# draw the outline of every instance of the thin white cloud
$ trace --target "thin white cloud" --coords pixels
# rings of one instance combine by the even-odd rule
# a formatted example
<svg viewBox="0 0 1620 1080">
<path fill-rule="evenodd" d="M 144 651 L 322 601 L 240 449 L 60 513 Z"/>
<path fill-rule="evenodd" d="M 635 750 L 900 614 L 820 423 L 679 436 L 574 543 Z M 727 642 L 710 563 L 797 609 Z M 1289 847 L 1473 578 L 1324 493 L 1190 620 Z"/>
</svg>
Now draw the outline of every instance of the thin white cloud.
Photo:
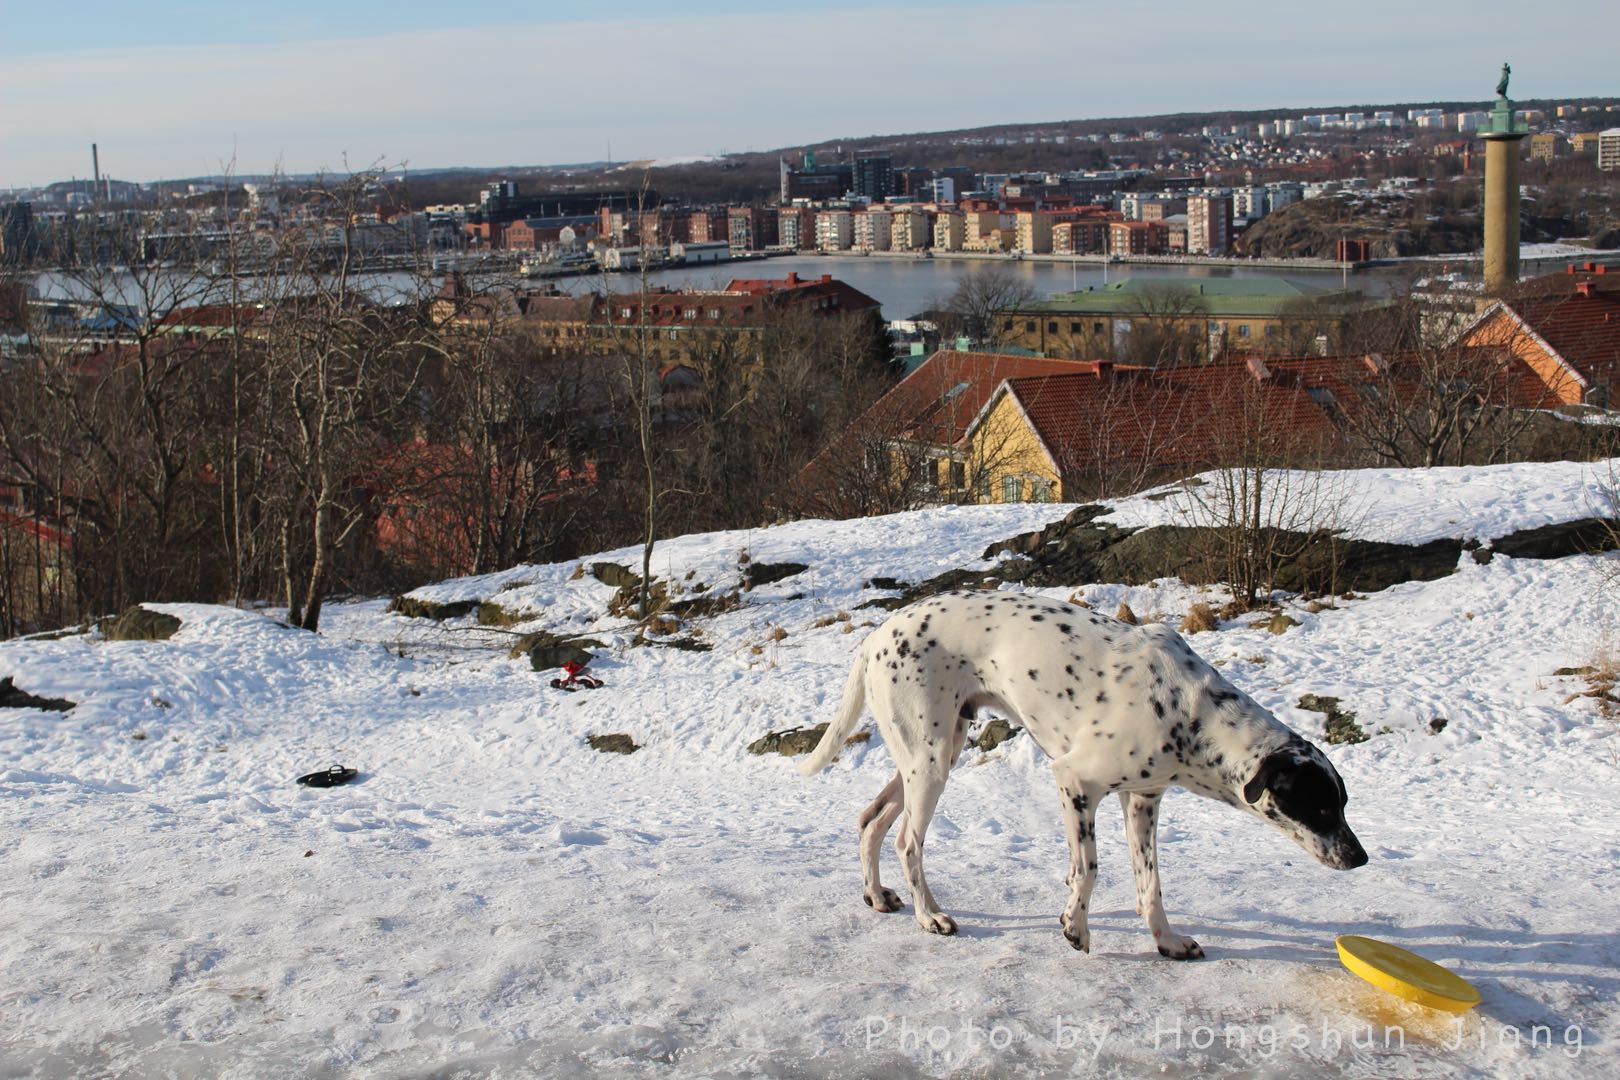
<svg viewBox="0 0 1620 1080">
<path fill-rule="evenodd" d="M 110 172 L 135 179 L 209 172 L 239 147 L 238 171 L 267 171 L 279 157 L 294 171 L 402 159 L 417 167 L 555 162 L 602 158 L 610 139 L 620 159 L 771 147 L 838 137 L 1070 117 L 1490 95 L 1500 41 L 1457 11 L 1418 9 L 1394 21 L 1376 3 L 1303 17 L 1291 2 L 1258 0 L 1237 8 L 1014 3 L 976 11 L 786 11 L 464 28 L 302 42 L 90 50 L 39 56 L 0 66 L 0 187 L 87 173 L 88 142 L 99 141 Z M 1546 95 L 1582 91 L 1581 72 L 1604 70 L 1598 35 L 1567 35 L 1553 18 L 1515 32 L 1517 91 Z"/>
</svg>

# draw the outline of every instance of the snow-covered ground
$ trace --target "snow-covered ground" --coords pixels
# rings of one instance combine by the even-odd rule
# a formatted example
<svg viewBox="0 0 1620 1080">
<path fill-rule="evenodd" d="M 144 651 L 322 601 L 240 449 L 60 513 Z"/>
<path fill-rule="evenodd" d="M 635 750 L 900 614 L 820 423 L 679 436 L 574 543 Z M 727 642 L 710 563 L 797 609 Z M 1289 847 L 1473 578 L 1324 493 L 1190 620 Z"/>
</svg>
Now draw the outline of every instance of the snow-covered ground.
<svg viewBox="0 0 1620 1080">
<path fill-rule="evenodd" d="M 592 666 L 607 687 L 568 695 L 506 653 L 511 637 L 458 620 L 442 625 L 386 613 L 382 600 L 335 606 L 319 636 L 284 628 L 265 614 L 199 605 L 157 605 L 184 620 L 169 643 L 107 643 L 88 636 L 0 643 L 0 671 L 33 693 L 77 700 L 73 712 L 0 711 L 0 1076 L 872 1076 L 943 1075 L 1613 1076 L 1620 1067 L 1620 731 L 1571 678 L 1552 674 L 1617 648 L 1604 558 L 1462 560 L 1455 574 L 1310 611 L 1290 605 L 1301 625 L 1275 637 L 1241 619 L 1189 640 L 1231 679 L 1312 738 L 1323 716 L 1296 707 L 1303 693 L 1339 696 L 1374 737 L 1328 750 L 1351 791 L 1347 815 L 1373 860 L 1349 874 L 1328 870 L 1250 817 L 1179 792 L 1167 799 L 1160 837 L 1170 918 L 1207 949 L 1204 963 L 1162 961 L 1138 918 L 1117 809 L 1102 813 L 1091 955 L 1073 952 L 1057 929 L 1067 855 L 1053 780 L 1027 737 L 963 757 L 929 835 L 929 880 L 962 933 L 941 939 L 862 905 L 853 822 L 892 767 L 879 739 L 849 749 L 828 773 L 803 780 L 788 758 L 745 753 L 763 732 L 830 719 L 856 644 L 882 611 L 858 609 L 875 574 L 913 581 L 977 561 L 987 543 L 1058 518 L 1066 506 L 940 509 L 858 522 L 809 522 L 660 543 L 654 571 L 693 588 L 734 583 L 742 560 L 807 562 L 807 572 L 743 594 L 743 607 L 698 624 L 710 653 L 630 646 L 632 629 L 604 611 L 612 591 L 567 563 L 442 584 L 420 596 L 493 599 L 548 629 L 589 630 L 610 646 Z M 1350 531 L 1379 539 L 1480 538 L 1593 513 L 1601 465 L 1335 474 Z M 1385 995 L 1342 970 L 1331 944 L 1336 933 L 1371 934 L 1419 951 L 1477 983 L 1484 1002 L 1458 1023 Z M 1088 602 L 1174 620 L 1204 594 L 1169 579 L 1149 586 L 1088 585 Z M 337 761 L 362 771 L 348 787 L 306 790 L 292 778 Z M 586 734 L 626 731 L 644 748 L 628 757 L 589 750 Z M 1134 525 L 1173 512 L 1174 499 L 1122 503 L 1113 519 Z"/>
<path fill-rule="evenodd" d="M 1527 262 L 1554 259 L 1569 259 L 1575 261 L 1597 259 L 1617 254 L 1616 249 L 1599 249 L 1561 241 L 1523 243 L 1520 246 L 1520 259 Z M 1460 260 L 1477 259 L 1481 257 L 1480 252 L 1397 257 L 1389 260 L 1396 262 L 1437 261 L 1455 262 Z"/>
</svg>

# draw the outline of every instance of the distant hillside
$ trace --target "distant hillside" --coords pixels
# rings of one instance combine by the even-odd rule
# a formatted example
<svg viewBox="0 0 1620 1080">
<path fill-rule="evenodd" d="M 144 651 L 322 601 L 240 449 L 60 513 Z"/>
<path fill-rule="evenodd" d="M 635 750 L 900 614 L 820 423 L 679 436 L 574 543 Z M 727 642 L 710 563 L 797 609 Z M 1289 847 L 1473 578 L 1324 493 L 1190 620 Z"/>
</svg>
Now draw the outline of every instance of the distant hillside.
<svg viewBox="0 0 1620 1080">
<path fill-rule="evenodd" d="M 1256 256 L 1334 258 L 1339 239 L 1368 239 L 1372 259 L 1478 252 L 1484 240 L 1476 189 L 1465 184 L 1455 191 L 1414 193 L 1348 192 L 1299 202 L 1268 215 L 1241 234 L 1233 244 L 1239 253 Z M 1521 218 L 1521 239 L 1527 243 L 1586 237 L 1597 248 L 1620 247 L 1620 194 L 1611 189 L 1589 189 L 1559 185 L 1525 189 Z"/>
<path fill-rule="evenodd" d="M 683 163 L 653 169 L 654 187 L 665 197 L 720 201 L 751 201 L 776 192 L 780 158 L 796 162 L 804 149 L 814 150 L 822 160 L 847 159 L 859 151 L 888 150 L 898 165 L 932 167 L 963 165 L 982 171 L 1061 171 L 1108 167 L 1111 162 L 1155 163 L 1171 149 L 1190 150 L 1202 127 L 1247 124 L 1314 113 L 1389 110 L 1403 116 L 1407 109 L 1484 107 L 1483 99 L 1472 102 L 1425 102 L 1288 107 L 1259 110 L 1225 110 L 1144 116 L 1021 122 L 942 131 L 860 135 L 727 155 L 717 160 Z M 589 163 L 412 171 L 411 186 L 422 185 L 449 202 L 453 191 L 463 192 L 458 201 L 471 200 L 482 183 L 498 177 L 520 178 L 529 186 L 623 186 L 641 174 L 623 164 Z M 1613 113 L 1584 114 L 1576 122 L 1582 127 L 1611 126 Z M 1157 136 L 1152 141 L 1089 142 L 1085 136 L 1117 134 L 1134 141 L 1151 132 Z M 1535 99 L 1517 102 L 1521 108 L 1549 110 L 1567 102 Z M 1620 102 L 1620 98 L 1582 98 L 1577 103 L 1604 106 Z M 1349 142 L 1381 133 L 1339 133 Z"/>
<path fill-rule="evenodd" d="M 1482 243 L 1482 224 L 1477 209 L 1439 213 L 1424 213 L 1425 202 L 1396 196 L 1386 197 L 1365 196 L 1361 197 L 1324 197 L 1296 203 L 1274 212 L 1250 227 L 1236 239 L 1235 246 L 1241 254 L 1270 257 L 1335 258 L 1339 239 L 1369 240 L 1371 258 L 1383 258 L 1460 253 L 1480 250 Z"/>
</svg>

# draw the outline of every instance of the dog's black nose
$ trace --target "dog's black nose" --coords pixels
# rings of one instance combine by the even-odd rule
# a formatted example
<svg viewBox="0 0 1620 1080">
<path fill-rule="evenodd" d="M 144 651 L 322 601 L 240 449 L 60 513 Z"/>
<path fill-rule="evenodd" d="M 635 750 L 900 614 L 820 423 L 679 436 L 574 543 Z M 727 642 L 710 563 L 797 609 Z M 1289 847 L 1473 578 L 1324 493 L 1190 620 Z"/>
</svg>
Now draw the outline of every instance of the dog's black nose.
<svg viewBox="0 0 1620 1080">
<path fill-rule="evenodd" d="M 1347 870 L 1361 867 L 1369 861 L 1369 857 L 1363 847 L 1355 837 L 1347 833 L 1346 839 L 1340 850 L 1340 857 L 1342 868 Z"/>
</svg>

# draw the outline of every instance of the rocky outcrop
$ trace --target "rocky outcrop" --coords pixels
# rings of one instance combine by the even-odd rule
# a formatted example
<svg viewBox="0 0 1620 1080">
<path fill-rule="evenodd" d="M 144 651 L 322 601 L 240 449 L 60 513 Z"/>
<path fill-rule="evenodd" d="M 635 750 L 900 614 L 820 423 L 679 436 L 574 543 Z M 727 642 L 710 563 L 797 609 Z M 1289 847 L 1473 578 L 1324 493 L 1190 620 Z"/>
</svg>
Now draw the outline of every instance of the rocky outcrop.
<svg viewBox="0 0 1620 1080">
<path fill-rule="evenodd" d="M 16 687 L 12 677 L 0 678 L 0 708 L 24 708 L 64 712 L 73 709 L 77 703 L 66 699 L 46 698 L 37 696 Z"/>
<path fill-rule="evenodd" d="M 808 565 L 794 562 L 768 563 L 751 562 L 743 568 L 743 577 L 746 587 L 750 589 L 782 580 L 796 575 L 809 569 Z"/>
<path fill-rule="evenodd" d="M 606 647 L 603 643 L 594 639 L 577 637 L 569 638 L 541 631 L 520 636 L 508 655 L 514 660 L 525 655 L 529 658 L 532 670 L 539 671 L 562 667 L 565 663 L 574 662 L 584 665 L 593 658 L 593 649 L 601 649 Z"/>
<path fill-rule="evenodd" d="M 747 752 L 758 755 L 776 753 L 791 756 L 812 752 L 819 743 L 829 725 L 823 723 L 807 728 L 794 728 L 766 734 L 749 745 Z"/>
<path fill-rule="evenodd" d="M 1340 698 L 1307 694 L 1298 699 L 1299 708 L 1324 714 L 1324 741 L 1335 744 L 1353 744 L 1367 741 L 1370 735 L 1358 724 L 1355 712 L 1340 708 Z"/>
<path fill-rule="evenodd" d="M 1197 585 L 1218 581 L 1224 540 L 1219 529 L 1169 525 L 1132 529 L 1099 520 L 1108 508 L 1086 504 L 1040 530 L 1016 535 L 989 545 L 982 558 L 1001 560 L 986 570 L 952 570 L 908 588 L 901 596 L 879 598 L 860 606 L 893 609 L 943 591 L 989 587 L 1010 581 L 1037 588 L 1073 587 L 1098 582 L 1139 585 L 1169 576 Z M 1454 573 L 1464 550 L 1473 550 L 1476 561 L 1488 562 L 1493 552 L 1523 558 L 1555 558 L 1615 548 L 1620 521 L 1591 518 L 1516 532 L 1493 541 L 1488 549 L 1464 539 L 1439 539 L 1416 545 L 1350 539 L 1325 531 L 1310 533 L 1275 530 L 1263 538 L 1267 547 L 1282 553 L 1272 579 L 1273 587 L 1291 592 L 1376 592 L 1406 581 L 1431 581 Z"/>
<path fill-rule="evenodd" d="M 169 639 L 182 625 L 181 620 L 174 616 L 154 611 L 135 605 L 115 618 L 102 622 L 101 629 L 104 639 L 111 641 L 148 641 Z"/>
<path fill-rule="evenodd" d="M 1338 241 L 1346 236 L 1370 241 L 1369 256 L 1374 259 L 1479 252 L 1483 241 L 1483 226 L 1479 213 L 1414 214 L 1412 200 L 1395 196 L 1385 199 L 1370 196 L 1348 199 L 1328 196 L 1292 204 L 1272 213 L 1252 225 L 1237 238 L 1233 246 L 1241 254 L 1268 258 L 1291 257 L 1336 259 Z"/>
<path fill-rule="evenodd" d="M 975 744 L 982 752 L 992 750 L 1021 733 L 1023 729 L 1013 725 L 1003 719 L 997 718 L 989 721 L 981 731 Z"/>
<path fill-rule="evenodd" d="M 630 735 L 622 733 L 608 733 L 610 734 L 591 735 L 587 737 L 588 745 L 597 752 L 623 754 L 632 754 L 641 748 Z"/>
<path fill-rule="evenodd" d="M 476 600 L 458 601 L 442 603 L 401 594 L 393 598 L 387 610 L 409 617 L 430 619 L 437 621 L 464 616 L 478 610 L 481 601 Z"/>
</svg>

